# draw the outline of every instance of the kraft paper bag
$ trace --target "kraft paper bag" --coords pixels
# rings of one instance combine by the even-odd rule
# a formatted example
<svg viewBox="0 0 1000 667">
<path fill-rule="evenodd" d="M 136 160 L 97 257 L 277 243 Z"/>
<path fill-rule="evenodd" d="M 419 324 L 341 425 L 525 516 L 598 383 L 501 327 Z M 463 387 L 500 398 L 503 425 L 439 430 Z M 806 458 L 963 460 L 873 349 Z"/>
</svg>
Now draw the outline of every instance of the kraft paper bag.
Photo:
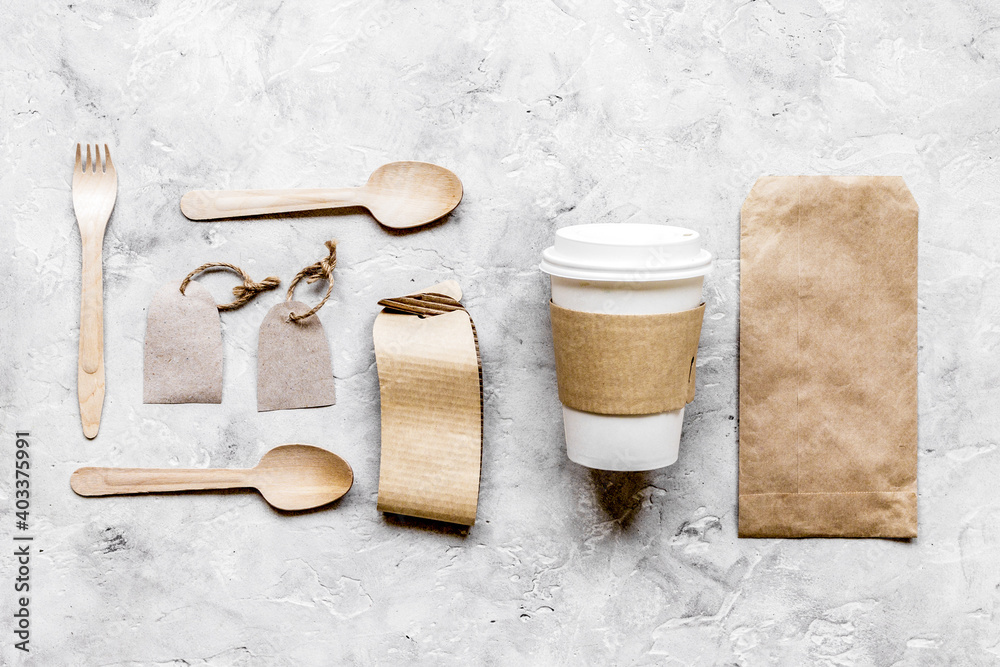
<svg viewBox="0 0 1000 667">
<path fill-rule="evenodd" d="M 381 401 L 381 448 L 378 500 L 379 511 L 471 526 L 476 519 L 482 458 L 483 417 L 482 374 L 475 324 L 459 302 L 463 293 L 456 281 L 446 281 L 414 295 L 380 301 L 386 308 L 376 317 L 373 332 Z"/>
<path fill-rule="evenodd" d="M 744 537 L 865 537 L 908 538 L 917 536 L 917 253 L 918 207 L 901 177 L 865 177 L 793 176 L 760 178 L 753 187 L 741 211 L 741 247 L 739 449 L 739 536 Z"/>
</svg>

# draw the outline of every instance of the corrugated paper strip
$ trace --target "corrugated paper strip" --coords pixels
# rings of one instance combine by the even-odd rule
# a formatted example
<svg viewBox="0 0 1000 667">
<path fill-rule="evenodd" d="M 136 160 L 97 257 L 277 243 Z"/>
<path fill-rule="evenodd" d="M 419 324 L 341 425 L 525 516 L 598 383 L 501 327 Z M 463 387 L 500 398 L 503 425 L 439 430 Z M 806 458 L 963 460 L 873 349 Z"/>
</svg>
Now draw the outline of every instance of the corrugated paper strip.
<svg viewBox="0 0 1000 667">
<path fill-rule="evenodd" d="M 447 281 L 411 296 L 380 302 L 390 305 L 376 317 L 373 333 L 381 399 L 381 456 L 378 501 L 380 511 L 472 526 L 476 518 L 482 455 L 482 382 L 477 340 L 471 318 L 460 305 L 461 290 L 455 281 Z"/>
<path fill-rule="evenodd" d="M 696 360 L 705 304 L 691 310 L 675 313 L 643 315 L 626 315 L 591 313 L 567 309 L 550 302 L 550 309 L 559 396 L 562 403 L 570 408 L 599 414 L 622 415 L 652 414 L 680 409 L 694 398 Z"/>
<path fill-rule="evenodd" d="M 761 177 L 743 205 L 741 235 L 739 534 L 743 537 L 806 537 L 815 536 L 908 538 L 917 536 L 917 258 L 918 208 L 901 177 Z"/>
</svg>

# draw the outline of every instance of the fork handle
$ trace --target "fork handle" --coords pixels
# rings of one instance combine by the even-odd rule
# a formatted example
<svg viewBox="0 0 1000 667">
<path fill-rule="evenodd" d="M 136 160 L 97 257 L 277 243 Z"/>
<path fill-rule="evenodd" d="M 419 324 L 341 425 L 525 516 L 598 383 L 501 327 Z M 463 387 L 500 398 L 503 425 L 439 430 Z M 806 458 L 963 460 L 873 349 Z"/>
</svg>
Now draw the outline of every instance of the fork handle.
<svg viewBox="0 0 1000 667">
<path fill-rule="evenodd" d="M 181 198 L 181 209 L 184 215 L 192 220 L 207 220 L 301 211 L 339 208 L 362 205 L 360 188 L 340 188 L 336 189 L 288 189 L 216 191 L 202 190 L 190 191 Z"/>
<path fill-rule="evenodd" d="M 83 432 L 89 438 L 95 437 L 99 429 L 105 392 L 103 330 L 103 295 L 102 250 L 100 242 L 91 241 L 83 243 L 82 265 L 79 355 L 78 360 L 78 394 Z"/>
</svg>

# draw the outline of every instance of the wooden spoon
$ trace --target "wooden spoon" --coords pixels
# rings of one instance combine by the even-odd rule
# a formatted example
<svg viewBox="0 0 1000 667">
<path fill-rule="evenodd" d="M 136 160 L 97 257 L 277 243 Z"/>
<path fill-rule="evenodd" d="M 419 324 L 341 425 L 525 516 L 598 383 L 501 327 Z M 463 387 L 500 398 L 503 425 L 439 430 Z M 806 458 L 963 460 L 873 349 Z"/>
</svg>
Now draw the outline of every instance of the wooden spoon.
<svg viewBox="0 0 1000 667">
<path fill-rule="evenodd" d="M 353 472 L 349 464 L 337 455 L 317 447 L 301 444 L 287 444 L 276 447 L 265 454 L 254 469 L 144 469 L 87 467 L 76 470 L 71 477 L 71 488 L 80 496 L 96 496 L 215 489 L 256 488 L 270 505 L 281 510 L 303 510 L 318 507 L 337 500 L 349 491 L 353 483 Z"/>
<path fill-rule="evenodd" d="M 451 212 L 463 198 L 463 186 L 457 176 L 447 169 L 428 163 L 409 161 L 388 163 L 376 170 L 364 186 L 357 188 L 319 189 L 212 191 L 199 190 L 186 193 L 181 199 L 181 211 L 191 220 L 208 220 L 278 213 L 359 206 L 368 209 L 380 223 L 390 228 L 403 229 L 430 223 Z"/>
</svg>

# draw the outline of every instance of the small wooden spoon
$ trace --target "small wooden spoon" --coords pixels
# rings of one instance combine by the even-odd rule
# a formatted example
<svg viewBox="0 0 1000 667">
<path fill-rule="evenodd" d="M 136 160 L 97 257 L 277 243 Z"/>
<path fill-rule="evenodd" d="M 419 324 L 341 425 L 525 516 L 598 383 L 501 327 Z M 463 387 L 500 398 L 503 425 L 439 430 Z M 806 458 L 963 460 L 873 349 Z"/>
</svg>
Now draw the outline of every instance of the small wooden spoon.
<svg viewBox="0 0 1000 667">
<path fill-rule="evenodd" d="M 364 186 L 357 188 L 319 189 L 212 191 L 199 190 L 186 193 L 181 199 L 181 210 L 187 218 L 200 221 L 278 213 L 359 206 L 368 209 L 379 222 L 387 227 L 401 229 L 427 224 L 451 212 L 463 197 L 463 185 L 454 173 L 440 166 L 421 162 L 403 161 L 386 164 L 376 170 Z"/>
<path fill-rule="evenodd" d="M 76 470 L 71 477 L 71 488 L 80 496 L 97 496 L 214 489 L 256 488 L 270 505 L 281 510 L 303 510 L 318 507 L 337 500 L 349 491 L 353 484 L 353 472 L 349 464 L 336 454 L 314 446 L 299 444 L 289 444 L 276 447 L 265 454 L 254 469 L 144 469 L 87 467 Z"/>
</svg>

